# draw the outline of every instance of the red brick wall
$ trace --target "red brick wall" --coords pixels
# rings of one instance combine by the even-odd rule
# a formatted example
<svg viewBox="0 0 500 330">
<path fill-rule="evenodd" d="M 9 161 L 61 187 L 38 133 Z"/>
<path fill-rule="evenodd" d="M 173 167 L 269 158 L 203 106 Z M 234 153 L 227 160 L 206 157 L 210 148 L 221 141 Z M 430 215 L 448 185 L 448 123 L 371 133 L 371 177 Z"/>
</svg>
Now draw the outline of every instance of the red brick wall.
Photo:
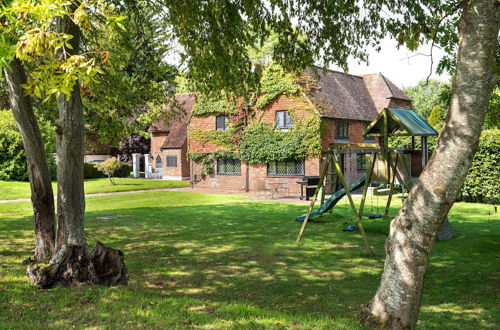
<svg viewBox="0 0 500 330">
<path fill-rule="evenodd" d="M 208 175 L 195 184 L 200 188 L 208 188 L 220 191 L 245 191 L 247 183 L 249 183 L 248 190 L 251 192 L 259 191 L 261 187 L 265 186 L 270 188 L 275 187 L 271 183 L 285 183 L 288 187 L 290 196 L 300 196 L 300 185 L 296 183 L 303 176 L 267 176 L 267 164 L 252 164 L 248 165 L 245 162 L 241 162 L 241 172 L 237 175 L 214 174 Z M 305 162 L 305 176 L 319 176 L 319 159 L 307 159 Z M 193 172 L 199 176 L 203 169 L 200 165 L 193 163 Z M 248 181 L 247 178 L 247 166 L 248 166 Z"/>
<path fill-rule="evenodd" d="M 407 100 L 392 98 L 389 101 L 388 107 L 391 108 L 401 109 L 405 109 L 409 110 L 413 109 L 411 101 Z"/>
<path fill-rule="evenodd" d="M 182 148 L 174 149 L 164 149 L 160 152 L 152 153 L 153 161 L 152 160 L 153 169 L 156 170 L 156 157 L 159 155 L 162 161 L 163 176 L 183 178 L 184 179 L 188 179 L 190 176 L 190 167 L 189 161 L 186 154 L 186 144 L 184 144 Z M 167 156 L 177 156 L 177 167 L 167 167 Z"/>
<path fill-rule="evenodd" d="M 152 132 L 151 147 L 151 152 L 152 154 L 156 154 L 160 153 L 161 146 L 162 146 L 166 138 L 169 134 L 169 132 L 154 132 L 153 134 Z"/>
</svg>

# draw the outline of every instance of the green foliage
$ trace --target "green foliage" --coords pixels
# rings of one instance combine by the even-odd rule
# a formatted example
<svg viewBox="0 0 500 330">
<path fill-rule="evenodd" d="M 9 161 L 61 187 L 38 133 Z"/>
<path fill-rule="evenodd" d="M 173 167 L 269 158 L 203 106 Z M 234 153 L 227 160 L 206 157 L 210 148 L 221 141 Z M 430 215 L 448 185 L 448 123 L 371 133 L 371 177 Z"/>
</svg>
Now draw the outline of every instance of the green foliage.
<svg viewBox="0 0 500 330">
<path fill-rule="evenodd" d="M 441 113 L 442 113 L 442 110 L 440 106 L 438 105 L 437 105 L 433 107 L 428 118 L 428 122 L 432 127 L 437 128 L 437 127 L 442 125 L 443 121 Z"/>
<path fill-rule="evenodd" d="M 15 56 L 24 64 L 29 64 L 31 68 L 27 82 L 22 86 L 28 95 L 34 95 L 38 98 L 47 101 L 62 94 L 68 99 L 75 83 L 79 82 L 86 85 L 95 80 L 96 74 L 104 73 L 99 66 L 107 61 L 109 54 L 96 51 L 87 51 L 85 55 L 72 53 L 74 36 L 54 31 L 53 26 L 59 18 L 69 17 L 78 25 L 83 34 L 88 33 L 91 26 L 94 30 L 104 31 L 113 25 L 120 25 L 124 17 L 111 15 L 115 8 L 100 0 L 78 2 L 73 5 L 65 1 L 56 0 L 38 2 L 32 1 L 9 2 L 2 5 L 1 19 L 4 24 L 0 24 L 0 72 Z M 90 24 L 91 15 L 95 21 L 98 17 L 99 24 Z"/>
<path fill-rule="evenodd" d="M 195 104 L 192 109 L 192 114 L 196 116 L 202 117 L 222 115 L 224 114 L 229 115 L 235 115 L 239 112 L 234 102 L 222 99 L 214 99 L 203 95 L 198 97 Z"/>
<path fill-rule="evenodd" d="M 0 180 L 27 180 L 28 178 L 26 159 L 22 138 L 18 130 L 13 116 L 11 110 L 0 110 Z M 50 154 L 55 152 L 55 131 L 48 121 L 40 120 L 39 126 L 45 145 L 45 151 L 49 159 L 49 166 L 54 164 L 53 158 Z"/>
<path fill-rule="evenodd" d="M 500 204 L 500 186 L 499 182 L 500 174 L 500 130 L 489 130 L 482 133 L 478 150 L 474 157 L 471 168 L 467 176 L 461 191 L 461 200 L 469 202 L 481 202 L 495 204 Z"/>
<path fill-rule="evenodd" d="M 282 161 L 292 159 L 303 159 L 310 157 L 319 156 L 321 151 L 320 128 L 320 119 L 314 116 L 304 124 L 297 124 L 292 128 L 287 131 L 282 131 L 276 130 L 272 125 L 265 123 L 261 123 L 249 126 L 242 131 L 241 135 L 240 158 L 250 163 L 266 163 L 270 161 Z"/>
<path fill-rule="evenodd" d="M 232 137 L 235 130 L 230 129 L 226 130 L 209 130 L 193 129 L 189 129 L 189 139 L 196 141 L 207 142 L 209 141 L 215 144 L 229 148 L 233 147 L 232 141 Z"/>
<path fill-rule="evenodd" d="M 214 174 L 214 166 L 216 161 L 223 158 L 240 159 L 240 155 L 232 151 L 228 150 L 219 150 L 212 153 L 188 153 L 188 157 L 192 159 L 196 164 L 202 165 L 202 172 L 198 175 L 202 178 L 207 175 Z M 195 173 L 194 177 L 194 181 L 197 181 L 197 176 Z"/>
<path fill-rule="evenodd" d="M 492 93 L 489 103 L 485 120 L 484 127 L 486 129 L 500 129 L 500 88 L 497 87 Z"/>
<path fill-rule="evenodd" d="M 443 109 L 445 109 L 447 104 L 443 98 L 442 94 L 446 91 L 448 85 L 444 83 L 437 80 L 430 79 L 428 83 L 424 80 L 419 81 L 416 86 L 407 87 L 403 88 L 404 92 L 413 99 L 413 108 L 420 116 L 424 118 L 428 118 L 435 107 L 439 106 Z"/>
<path fill-rule="evenodd" d="M 170 87 L 173 79 L 177 72 L 175 68 L 164 61 L 170 46 L 161 33 L 162 23 L 156 16 L 155 9 L 151 8 L 149 2 L 139 1 L 132 1 L 120 2 L 116 1 L 117 7 L 114 12 L 128 17 L 122 23 L 127 31 L 117 28 L 110 28 L 105 31 L 90 32 L 91 36 L 85 39 L 85 47 L 93 49 L 105 50 L 109 55 L 109 60 L 103 69 L 106 74 L 99 76 L 99 83 L 91 83 L 83 89 L 85 98 L 83 98 L 86 122 L 87 137 L 92 136 L 100 143 L 117 146 L 122 139 L 132 134 L 147 135 L 146 129 L 151 123 L 159 118 L 169 120 L 171 112 L 164 112 L 164 106 L 174 92 Z"/>
<path fill-rule="evenodd" d="M 298 85 L 296 77 L 292 74 L 287 72 L 280 66 L 276 64 L 271 64 L 264 69 L 261 80 L 260 89 L 261 94 L 256 103 L 256 108 L 265 109 L 268 104 L 280 95 L 294 95 L 300 91 L 300 86 Z"/>
<path fill-rule="evenodd" d="M 84 163 L 83 170 L 84 168 L 84 178 L 87 179 L 101 178 L 105 178 L 106 176 L 103 172 L 99 171 L 95 165 L 96 164 L 90 163 Z"/>
<path fill-rule="evenodd" d="M 97 164 L 89 163 L 84 163 L 84 178 L 86 179 L 103 178 L 107 177 L 107 175 L 101 171 L 95 166 Z M 125 178 L 129 177 L 132 170 L 132 165 L 125 163 L 121 163 L 119 168 L 115 170 L 114 175 L 114 177 Z"/>
</svg>

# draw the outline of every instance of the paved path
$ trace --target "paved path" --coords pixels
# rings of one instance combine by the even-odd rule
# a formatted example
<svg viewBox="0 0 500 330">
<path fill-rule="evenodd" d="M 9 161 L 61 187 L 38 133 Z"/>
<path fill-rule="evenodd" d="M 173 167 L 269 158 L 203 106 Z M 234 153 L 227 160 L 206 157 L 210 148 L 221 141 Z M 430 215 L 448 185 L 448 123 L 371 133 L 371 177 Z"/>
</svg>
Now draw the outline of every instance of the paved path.
<svg viewBox="0 0 500 330">
<path fill-rule="evenodd" d="M 170 188 L 159 188 L 157 189 L 137 190 L 124 191 L 116 192 L 107 192 L 97 193 L 85 194 L 85 197 L 101 196 L 110 195 L 128 194 L 135 193 L 140 193 L 154 191 L 167 191 L 172 189 Z M 28 202 L 32 200 L 29 198 L 21 198 L 23 199 L 2 200 L 0 200 L 0 204 L 4 203 Z"/>
<path fill-rule="evenodd" d="M 205 189 L 186 187 L 179 188 L 161 188 L 157 189 L 137 190 L 127 191 L 94 193 L 84 195 L 87 197 L 114 195 L 128 194 L 149 192 L 154 191 L 166 191 L 189 192 L 196 192 L 200 193 L 213 194 L 232 195 L 245 196 L 241 199 L 256 201 L 266 201 L 287 203 L 302 204 L 308 204 L 311 202 L 303 200 L 300 200 L 296 197 L 290 197 L 270 199 L 257 193 L 233 192 L 222 191 L 218 191 L 210 189 Z M 0 204 L 8 203 L 27 202 L 32 200 L 29 198 L 21 198 L 23 199 L 0 200 Z"/>
</svg>

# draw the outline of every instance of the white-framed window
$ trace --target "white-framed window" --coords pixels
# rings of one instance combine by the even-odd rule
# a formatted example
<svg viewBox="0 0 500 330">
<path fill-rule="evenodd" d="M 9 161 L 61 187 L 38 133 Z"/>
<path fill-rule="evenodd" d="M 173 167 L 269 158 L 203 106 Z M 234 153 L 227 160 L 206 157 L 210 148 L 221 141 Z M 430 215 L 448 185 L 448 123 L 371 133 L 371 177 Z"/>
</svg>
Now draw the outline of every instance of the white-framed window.
<svg viewBox="0 0 500 330">
<path fill-rule="evenodd" d="M 285 110 L 279 110 L 281 111 L 276 111 L 276 128 L 284 130 L 288 129 L 292 127 L 293 127 L 293 120 L 289 112 Z"/>
<path fill-rule="evenodd" d="M 157 169 L 161 169 L 163 167 L 162 162 L 160 155 L 157 155 L 155 161 L 155 168 Z"/>
<path fill-rule="evenodd" d="M 222 158 L 217 160 L 217 173 L 220 174 L 240 174 L 241 172 L 241 164 L 240 160 L 236 159 L 226 158 Z"/>
<path fill-rule="evenodd" d="M 177 166 L 177 156 L 167 156 L 166 161 L 166 167 L 169 168 L 176 168 Z"/>
<path fill-rule="evenodd" d="M 216 116 L 216 130 L 227 130 L 229 127 L 229 119 L 227 115 L 218 115 L 220 116 Z"/>
<path fill-rule="evenodd" d="M 304 176 L 304 162 L 301 160 L 290 160 L 288 161 L 274 161 L 268 163 L 268 176 Z"/>
</svg>

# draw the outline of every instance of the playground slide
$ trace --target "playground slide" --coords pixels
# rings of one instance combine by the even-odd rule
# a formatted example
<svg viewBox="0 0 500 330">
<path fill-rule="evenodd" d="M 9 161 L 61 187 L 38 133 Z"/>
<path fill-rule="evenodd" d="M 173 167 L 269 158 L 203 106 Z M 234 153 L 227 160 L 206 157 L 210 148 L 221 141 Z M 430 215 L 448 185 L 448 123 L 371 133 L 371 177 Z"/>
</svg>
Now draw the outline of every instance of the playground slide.
<svg viewBox="0 0 500 330">
<path fill-rule="evenodd" d="M 332 209 L 346 194 L 344 188 L 337 191 L 316 210 L 311 213 L 309 220 L 310 220 Z M 348 187 L 350 192 L 357 189 L 362 188 L 365 183 L 366 178 L 366 174 L 359 178 Z M 296 221 L 303 222 L 307 214 L 303 214 L 303 215 L 296 217 Z"/>
</svg>

